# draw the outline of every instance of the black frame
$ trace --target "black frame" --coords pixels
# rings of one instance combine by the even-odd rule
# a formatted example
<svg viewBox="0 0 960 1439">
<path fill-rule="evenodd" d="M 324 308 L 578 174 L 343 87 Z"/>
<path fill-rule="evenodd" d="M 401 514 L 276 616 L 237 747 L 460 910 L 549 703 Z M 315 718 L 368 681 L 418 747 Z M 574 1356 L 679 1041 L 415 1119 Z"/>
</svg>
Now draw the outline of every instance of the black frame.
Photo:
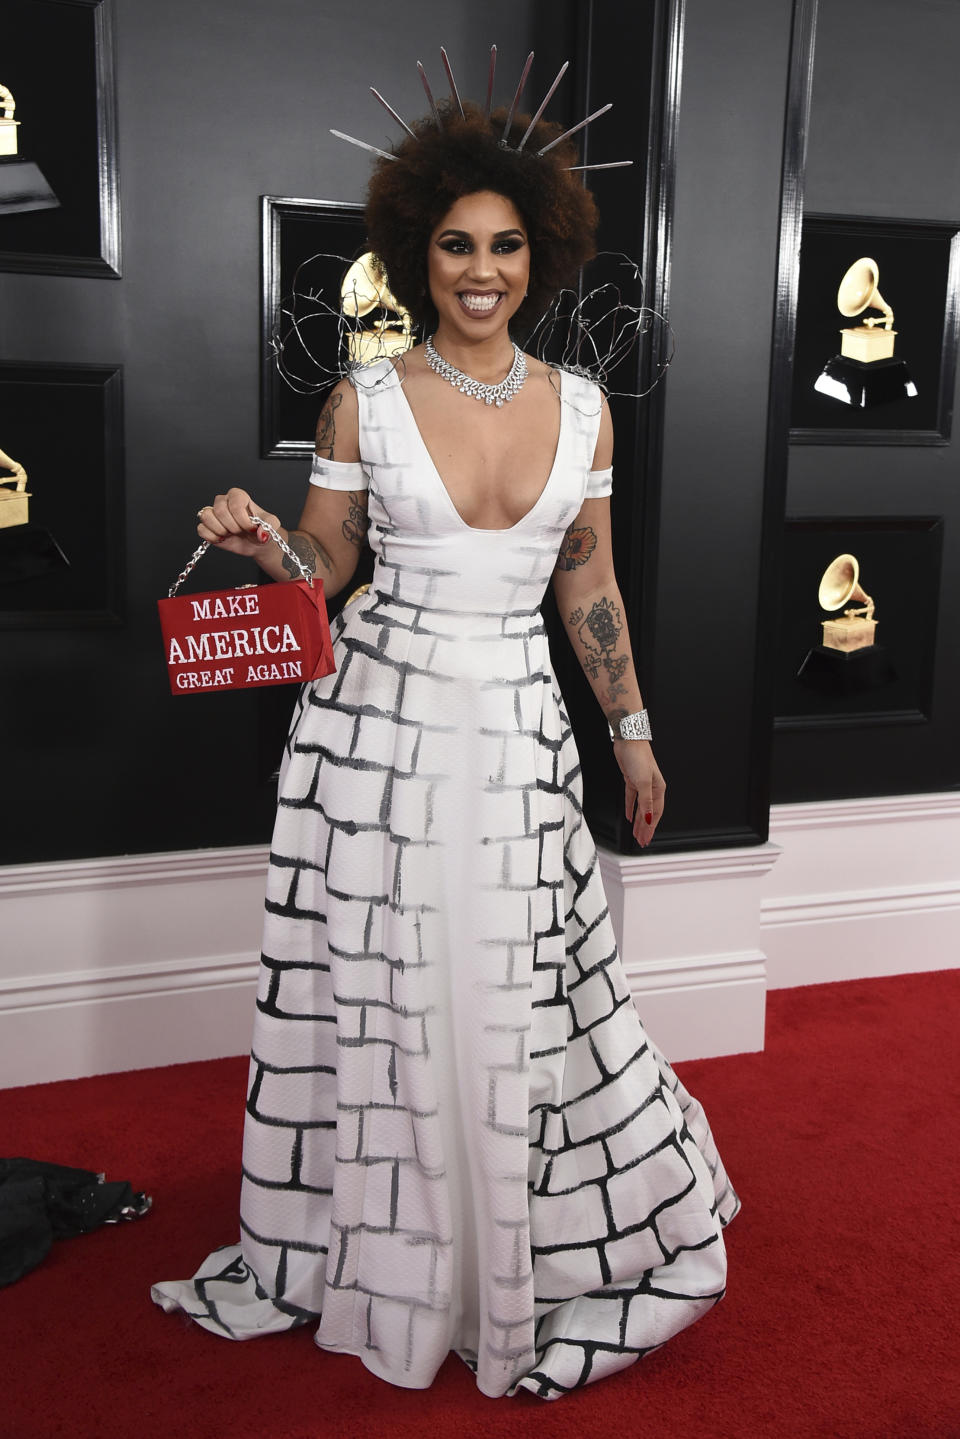
<svg viewBox="0 0 960 1439">
<path fill-rule="evenodd" d="M 585 61 L 573 118 L 590 113 L 616 93 L 627 93 L 641 76 L 643 93 L 619 139 L 615 158 L 634 158 L 634 170 L 596 171 L 586 177 L 602 217 L 597 248 L 636 256 L 644 279 L 644 302 L 669 322 L 671 289 L 671 262 L 686 0 L 645 0 L 614 24 L 604 0 L 584 0 L 576 9 L 577 25 L 571 48 Z M 617 437 L 618 473 L 635 475 L 634 484 L 615 487 L 612 504 L 614 556 L 646 698 L 655 703 L 657 563 L 664 418 L 669 374 L 665 374 L 640 404 L 613 396 L 610 403 Z M 568 644 L 549 591 L 544 607 L 555 665 L 584 765 L 585 813 L 594 837 L 625 854 L 637 852 L 623 809 L 622 782 L 595 699 Z M 613 388 L 647 391 L 670 359 L 671 334 L 667 325 L 658 325 L 614 378 Z M 581 134 L 583 163 L 602 162 L 611 158 L 609 131 L 594 135 L 592 126 Z M 657 849 L 689 849 L 690 836 L 657 836 Z M 635 203 L 624 203 L 624 192 L 631 179 L 636 185 Z"/>
<path fill-rule="evenodd" d="M 121 274 L 121 242 L 117 142 L 113 0 L 6 0 L 3 28 L 3 81 L 13 91 L 21 124 L 20 157 L 37 163 L 60 202 L 60 208 L 0 216 L 0 270 L 114 278 Z"/>
<path fill-rule="evenodd" d="M 759 833 L 767 839 L 775 720 L 775 655 L 779 639 L 779 614 L 789 458 L 790 388 L 794 347 L 807 138 L 810 126 L 818 0 L 794 0 L 791 27 L 789 68 L 785 106 L 776 287 L 768 395 L 762 542 L 757 604 L 756 676 L 750 742 L 757 759 L 752 772 L 751 809 L 764 816 Z"/>
<path fill-rule="evenodd" d="M 926 722 L 931 719 L 944 530 L 942 516 L 830 517 L 787 518 L 785 535 L 779 645 L 776 652 L 777 730 L 829 729 Z M 876 600 L 877 642 L 892 668 L 893 677 L 886 683 L 856 695 L 829 697 L 805 686 L 796 674 L 808 652 L 820 644 L 820 621 L 830 617 L 817 603 L 817 587 L 828 564 L 841 553 L 853 553 L 859 561 L 862 588 Z"/>
<path fill-rule="evenodd" d="M 281 313 L 291 296 L 297 270 L 314 256 L 335 255 L 351 260 L 365 252 L 366 244 L 362 205 L 354 203 L 261 195 L 261 336 L 260 457 L 302 459 L 313 454 L 315 426 L 325 384 L 303 395 L 291 387 L 279 372 L 272 339 L 277 331 L 284 337 L 284 365 L 295 373 L 310 374 L 310 364 L 299 366 L 296 335 L 290 335 L 290 320 Z M 339 288 L 343 264 L 318 260 L 310 267 L 309 284 Z M 330 369 L 337 369 L 336 330 L 331 320 L 317 321 L 326 330 L 321 339 L 330 346 Z"/>
<path fill-rule="evenodd" d="M 791 443 L 828 444 L 938 445 L 950 441 L 960 315 L 957 290 L 960 283 L 960 227 L 957 223 L 808 213 L 803 216 L 797 305 L 790 434 Z M 878 261 L 880 290 L 895 310 L 896 356 L 905 361 L 919 394 L 861 411 L 814 391 L 814 383 L 826 361 L 839 352 L 839 329 L 856 321 L 843 319 L 836 307 L 836 290 L 847 267 L 864 254 Z"/>
<path fill-rule="evenodd" d="M 0 362 L 0 431 L 4 450 L 27 468 L 31 530 L 48 532 L 70 562 L 41 577 L 12 581 L 2 579 L 4 546 L 15 545 L 20 526 L 0 531 L 0 629 L 94 629 L 120 626 L 124 619 L 123 411 L 121 367 Z"/>
</svg>

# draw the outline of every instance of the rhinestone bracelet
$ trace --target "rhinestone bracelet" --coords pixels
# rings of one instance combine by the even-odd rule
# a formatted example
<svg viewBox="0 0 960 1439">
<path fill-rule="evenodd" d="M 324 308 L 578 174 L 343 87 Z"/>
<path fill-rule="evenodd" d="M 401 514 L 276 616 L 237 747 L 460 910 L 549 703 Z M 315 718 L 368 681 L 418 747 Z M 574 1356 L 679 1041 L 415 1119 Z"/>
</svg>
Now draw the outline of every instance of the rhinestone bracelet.
<svg viewBox="0 0 960 1439">
<path fill-rule="evenodd" d="M 652 741 L 652 731 L 648 711 L 645 709 L 628 715 L 620 719 L 616 730 L 612 725 L 608 726 L 611 739 L 636 739 Z"/>
</svg>

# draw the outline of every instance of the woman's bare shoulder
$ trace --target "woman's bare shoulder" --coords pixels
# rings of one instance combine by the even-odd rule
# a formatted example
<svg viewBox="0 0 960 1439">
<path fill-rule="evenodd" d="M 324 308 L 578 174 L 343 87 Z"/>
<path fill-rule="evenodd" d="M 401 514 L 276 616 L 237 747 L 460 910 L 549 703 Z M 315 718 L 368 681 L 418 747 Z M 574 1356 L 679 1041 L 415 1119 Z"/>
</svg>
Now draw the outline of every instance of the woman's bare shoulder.
<svg viewBox="0 0 960 1439">
<path fill-rule="evenodd" d="M 555 367 L 524 351 L 528 372 L 528 377 L 540 380 L 548 379 L 555 374 Z"/>
<path fill-rule="evenodd" d="M 359 414 L 357 396 L 353 385 L 348 378 L 339 381 L 329 393 L 321 410 L 316 429 L 315 444 L 315 453 L 328 460 L 355 461 L 359 459 Z"/>
</svg>

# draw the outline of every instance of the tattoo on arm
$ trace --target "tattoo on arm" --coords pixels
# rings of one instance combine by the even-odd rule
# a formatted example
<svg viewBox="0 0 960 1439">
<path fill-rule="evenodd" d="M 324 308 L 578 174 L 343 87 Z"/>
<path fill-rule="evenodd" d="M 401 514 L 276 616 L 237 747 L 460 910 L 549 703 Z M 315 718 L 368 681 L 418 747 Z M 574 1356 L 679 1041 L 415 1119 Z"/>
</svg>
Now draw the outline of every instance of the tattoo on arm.
<svg viewBox="0 0 960 1439">
<path fill-rule="evenodd" d="M 336 428 L 335 421 L 335 414 L 342 401 L 342 395 L 333 393 L 321 412 L 317 426 L 315 448 L 317 454 L 324 458 L 332 460 L 334 451 Z"/>
<path fill-rule="evenodd" d="M 288 537 L 289 546 L 302 562 L 309 574 L 316 574 L 318 561 L 322 564 L 328 574 L 332 574 L 332 563 L 327 552 L 319 543 L 300 531 L 290 531 Z M 302 578 L 300 571 L 294 561 L 286 554 L 282 552 L 282 567 L 294 579 Z"/>
<path fill-rule="evenodd" d="M 347 518 L 343 521 L 342 528 L 343 537 L 356 546 L 358 550 L 363 548 L 365 538 L 369 525 L 366 496 L 359 492 L 349 494 L 348 498 L 349 506 Z"/>
<path fill-rule="evenodd" d="M 588 675 L 594 679 L 598 678 L 601 667 L 607 668 L 613 658 L 623 626 L 619 609 L 608 598 L 604 597 L 594 603 L 577 630 L 584 655 L 583 664 Z"/>
<path fill-rule="evenodd" d="M 586 563 L 592 554 L 597 544 L 596 532 L 589 526 L 576 528 L 571 524 L 566 531 L 560 546 L 557 561 L 557 568 L 564 571 L 572 570 Z"/>
<path fill-rule="evenodd" d="M 594 602 L 586 615 L 580 606 L 569 615 L 568 625 L 575 630 L 579 641 L 582 666 L 588 677 L 596 682 L 605 671 L 607 686 L 604 696 L 597 695 L 608 717 L 615 720 L 629 711 L 616 707 L 617 701 L 628 694 L 628 687 L 622 682 L 630 664 L 630 654 L 621 650 L 620 642 L 624 627 L 620 610 L 615 603 L 605 596 Z"/>
</svg>

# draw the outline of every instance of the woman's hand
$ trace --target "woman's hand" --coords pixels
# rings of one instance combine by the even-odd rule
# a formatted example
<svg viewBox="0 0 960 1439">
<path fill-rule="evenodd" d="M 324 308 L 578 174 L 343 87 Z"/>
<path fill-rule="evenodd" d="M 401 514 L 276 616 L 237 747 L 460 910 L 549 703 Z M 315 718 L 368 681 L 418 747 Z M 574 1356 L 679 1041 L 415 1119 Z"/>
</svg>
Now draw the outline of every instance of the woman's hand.
<svg viewBox="0 0 960 1439">
<path fill-rule="evenodd" d="M 665 782 L 654 757 L 652 747 L 647 740 L 614 740 L 614 753 L 625 780 L 625 811 L 627 820 L 631 823 L 634 836 L 640 846 L 645 848 L 650 842 L 664 810 Z"/>
<path fill-rule="evenodd" d="M 198 513 L 197 535 L 222 549 L 245 557 L 258 557 L 262 543 L 252 522 L 252 515 L 258 515 L 275 529 L 280 530 L 280 520 L 255 503 L 247 492 L 238 488 L 231 488 L 226 495 L 218 495 L 212 504 L 204 506 Z"/>
</svg>

